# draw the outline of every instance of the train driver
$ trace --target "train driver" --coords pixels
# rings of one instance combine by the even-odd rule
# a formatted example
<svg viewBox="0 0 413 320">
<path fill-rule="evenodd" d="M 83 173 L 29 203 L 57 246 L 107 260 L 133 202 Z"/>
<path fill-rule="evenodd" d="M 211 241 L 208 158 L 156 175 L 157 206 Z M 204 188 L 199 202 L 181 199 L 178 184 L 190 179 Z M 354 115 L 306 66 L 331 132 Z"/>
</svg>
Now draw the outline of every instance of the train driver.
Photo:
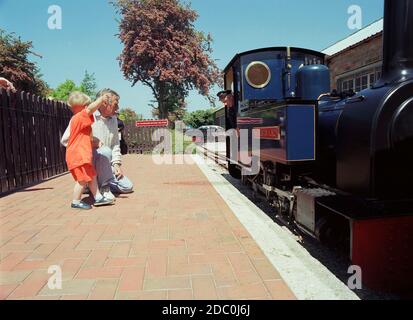
<svg viewBox="0 0 413 320">
<path fill-rule="evenodd" d="M 219 99 L 226 107 L 231 108 L 234 106 L 234 99 L 233 94 L 231 90 L 223 90 L 225 91 L 220 91 L 217 95 Z"/>
<path fill-rule="evenodd" d="M 225 91 L 220 91 L 217 95 L 221 103 L 222 102 L 226 108 L 226 130 L 230 129 L 235 128 L 237 127 L 236 123 L 237 112 L 234 107 L 235 106 L 234 101 L 234 96 L 231 90 L 223 90 Z"/>
</svg>

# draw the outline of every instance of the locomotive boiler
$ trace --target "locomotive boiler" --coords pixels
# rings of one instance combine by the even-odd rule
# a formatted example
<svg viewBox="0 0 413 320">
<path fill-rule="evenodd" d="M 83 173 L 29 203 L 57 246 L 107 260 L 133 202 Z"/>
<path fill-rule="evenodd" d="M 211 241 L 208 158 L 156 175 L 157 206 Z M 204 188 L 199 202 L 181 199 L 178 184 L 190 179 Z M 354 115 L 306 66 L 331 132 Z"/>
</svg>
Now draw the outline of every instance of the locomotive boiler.
<svg viewBox="0 0 413 320">
<path fill-rule="evenodd" d="M 237 54 L 225 69 L 225 89 L 233 92 L 234 105 L 226 110 L 226 129 L 247 130 L 249 138 L 247 150 L 248 157 L 242 157 L 243 149 L 239 147 L 236 159 L 231 151 L 231 141 L 227 141 L 228 168 L 231 175 L 242 180 L 264 194 L 274 206 L 280 218 L 296 225 L 303 231 L 334 247 L 347 251 L 354 265 L 359 265 L 363 272 L 363 282 L 371 288 L 389 291 L 413 291 L 413 255 L 411 251 L 413 242 L 413 0 L 384 1 L 383 62 L 381 79 L 370 88 L 357 93 L 330 93 L 330 77 L 324 54 L 311 50 L 286 47 L 265 48 Z M 241 174 L 241 169 L 251 167 L 253 154 L 259 157 L 260 172 L 252 175 Z M 254 149 L 253 138 L 260 139 L 259 151 Z"/>
</svg>

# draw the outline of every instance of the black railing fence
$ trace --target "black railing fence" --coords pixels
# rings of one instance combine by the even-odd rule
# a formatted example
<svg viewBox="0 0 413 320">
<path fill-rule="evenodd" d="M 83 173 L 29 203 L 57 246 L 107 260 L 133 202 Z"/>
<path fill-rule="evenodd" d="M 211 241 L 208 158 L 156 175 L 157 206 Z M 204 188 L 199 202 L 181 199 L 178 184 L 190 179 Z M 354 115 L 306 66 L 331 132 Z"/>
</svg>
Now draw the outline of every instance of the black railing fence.
<svg viewBox="0 0 413 320">
<path fill-rule="evenodd" d="M 65 159 L 65 148 L 60 144 L 60 140 L 71 118 L 71 111 L 65 103 L 54 101 L 24 92 L 18 92 L 14 93 L 0 89 L 0 194 L 6 193 L 22 187 L 37 183 L 67 171 Z"/>
</svg>

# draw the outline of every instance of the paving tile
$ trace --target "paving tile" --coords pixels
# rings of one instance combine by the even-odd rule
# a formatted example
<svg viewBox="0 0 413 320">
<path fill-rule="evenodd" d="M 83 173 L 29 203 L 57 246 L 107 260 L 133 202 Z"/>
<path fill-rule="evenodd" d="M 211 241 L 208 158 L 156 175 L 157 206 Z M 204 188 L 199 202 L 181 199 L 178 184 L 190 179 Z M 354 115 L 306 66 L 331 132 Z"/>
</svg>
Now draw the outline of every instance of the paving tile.
<svg viewBox="0 0 413 320">
<path fill-rule="evenodd" d="M 142 292 L 139 298 L 139 300 L 166 300 L 167 298 L 167 291 L 149 291 L 147 292 Z"/>
<path fill-rule="evenodd" d="M 275 280 L 271 281 L 265 281 L 265 285 L 269 291 L 271 295 L 272 298 L 276 300 L 296 300 L 296 298 L 292 291 L 289 288 L 285 283 L 284 281 L 278 280 Z"/>
<path fill-rule="evenodd" d="M 113 245 L 109 253 L 109 257 L 121 257 L 125 258 L 129 256 L 129 253 L 131 248 L 131 244 L 129 242 L 127 243 L 118 243 Z"/>
<path fill-rule="evenodd" d="M 42 290 L 39 292 L 39 296 L 54 296 L 58 295 L 62 296 L 67 295 L 89 295 L 94 287 L 96 280 L 89 280 L 87 279 L 83 280 L 74 279 L 76 280 L 62 281 L 62 289 L 57 289 L 53 290 L 48 288 L 48 286 L 44 286 Z"/>
<path fill-rule="evenodd" d="M 10 284 L 0 285 L 0 300 L 5 300 L 18 286 L 17 282 L 12 284 Z"/>
<path fill-rule="evenodd" d="M 215 280 L 217 287 L 228 286 L 233 286 L 237 284 L 238 284 L 236 276 L 232 267 L 230 263 L 226 262 L 222 263 L 213 263 L 212 265 L 212 269 Z"/>
<path fill-rule="evenodd" d="M 240 285 L 227 287 L 223 287 L 217 288 L 218 295 L 220 299 L 229 300 L 248 299 L 269 296 L 269 292 L 262 282 L 257 284 L 247 285 Z"/>
<path fill-rule="evenodd" d="M 88 295 L 63 295 L 60 300 L 86 300 L 88 299 Z"/>
<path fill-rule="evenodd" d="M 110 250 L 106 249 L 103 249 L 99 250 L 95 250 L 92 252 L 90 254 L 87 258 L 83 266 L 85 268 L 92 268 L 103 267 L 107 261 Z"/>
<path fill-rule="evenodd" d="M 192 283 L 193 293 L 194 299 L 201 300 L 215 300 L 218 298 L 215 286 L 215 284 L 213 276 L 192 276 Z"/>
<path fill-rule="evenodd" d="M 41 289 L 47 284 L 48 280 L 51 276 L 51 275 L 44 271 L 35 271 L 29 275 L 24 281 L 24 282 L 19 285 L 8 298 L 9 299 L 28 298 L 36 296 Z"/>
<path fill-rule="evenodd" d="M 210 265 L 209 264 L 201 263 L 194 263 L 190 264 L 186 263 L 169 263 L 168 266 L 168 275 L 205 275 L 210 274 L 212 273 L 212 269 Z"/>
<path fill-rule="evenodd" d="M 121 267 L 140 266 L 145 266 L 146 262 L 146 257 L 132 257 L 130 258 L 108 258 L 105 263 L 106 268 L 107 267 Z"/>
<path fill-rule="evenodd" d="M 168 300 L 192 300 L 193 298 L 193 293 L 191 289 L 183 289 L 181 290 L 168 290 Z"/>
<path fill-rule="evenodd" d="M 40 184 L 36 188 L 54 188 L 46 191 L 19 192 L 0 199 L 0 298 L 5 299 L 123 299 L 271 299 L 289 299 L 295 297 L 247 231 L 196 165 L 154 165 L 151 156 L 133 156 L 124 157 L 125 170 L 129 178 L 137 183 L 136 192 L 118 197 L 116 206 L 96 209 L 89 212 L 76 212 L 68 206 L 71 193 L 72 178 L 69 174 Z M 50 290 L 46 284 L 49 276 L 47 269 L 52 265 L 62 266 L 63 286 L 61 290 Z"/>
<path fill-rule="evenodd" d="M 118 282 L 120 282 L 116 279 L 107 279 L 103 280 L 99 280 L 97 281 L 88 298 L 90 300 L 110 300 L 114 299 L 117 287 L 118 287 Z"/>
<path fill-rule="evenodd" d="M 162 255 L 158 254 L 156 255 L 152 255 L 147 258 L 146 275 L 146 277 L 151 278 L 160 278 L 165 277 L 167 273 L 168 257 L 167 255 Z"/>
<path fill-rule="evenodd" d="M 281 277 L 279 274 L 269 261 L 265 258 L 266 259 L 253 260 L 253 263 L 257 271 L 263 280 L 274 280 L 281 279 Z"/>
<path fill-rule="evenodd" d="M 86 268 L 82 269 L 77 273 L 76 278 L 77 279 L 119 279 L 122 273 L 122 268 L 114 267 L 104 267 L 100 268 Z"/>
<path fill-rule="evenodd" d="M 0 285 L 8 285 L 21 282 L 28 277 L 28 275 L 33 271 L 31 270 L 19 270 L 17 271 L 0 271 Z"/>
<path fill-rule="evenodd" d="M 172 277 L 156 278 L 145 278 L 144 285 L 144 289 L 145 291 L 152 290 L 159 290 L 178 289 L 182 289 L 191 288 L 191 286 L 190 277 L 186 276 L 174 277 L 170 276 Z"/>
<path fill-rule="evenodd" d="M 139 291 L 143 290 L 143 285 L 145 272 L 145 268 L 143 267 L 138 268 L 134 267 L 130 268 L 128 268 L 124 269 L 124 270 L 121 277 L 118 290 L 121 292 L 130 291 Z"/>
<path fill-rule="evenodd" d="M 13 270 L 13 268 L 26 258 L 30 253 L 28 252 L 14 252 L 10 254 L 4 259 L 2 261 L 0 264 L 0 272 L 3 271 L 9 271 Z"/>
</svg>

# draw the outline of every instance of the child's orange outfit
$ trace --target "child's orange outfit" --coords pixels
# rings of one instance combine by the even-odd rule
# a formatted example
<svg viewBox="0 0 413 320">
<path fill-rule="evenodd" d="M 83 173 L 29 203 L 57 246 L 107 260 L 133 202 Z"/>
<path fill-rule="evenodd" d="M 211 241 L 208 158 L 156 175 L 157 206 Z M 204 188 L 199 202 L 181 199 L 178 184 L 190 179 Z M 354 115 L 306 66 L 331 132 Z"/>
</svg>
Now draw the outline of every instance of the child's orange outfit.
<svg viewBox="0 0 413 320">
<path fill-rule="evenodd" d="M 66 151 L 66 158 L 67 166 L 76 182 L 91 182 L 93 178 L 97 175 L 93 165 L 93 159 L 91 135 L 92 131 L 91 127 L 94 122 L 94 116 L 87 113 L 85 108 L 73 116 L 70 123 L 70 137 Z"/>
</svg>

